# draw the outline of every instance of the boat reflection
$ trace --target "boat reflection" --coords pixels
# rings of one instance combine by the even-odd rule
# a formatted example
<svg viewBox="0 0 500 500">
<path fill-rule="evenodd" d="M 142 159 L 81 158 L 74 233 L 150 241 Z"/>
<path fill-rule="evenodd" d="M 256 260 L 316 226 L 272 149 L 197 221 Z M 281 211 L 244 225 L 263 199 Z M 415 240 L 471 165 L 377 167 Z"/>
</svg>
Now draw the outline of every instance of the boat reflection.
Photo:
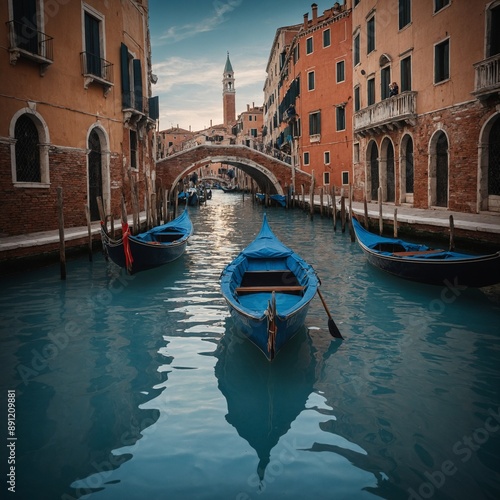
<svg viewBox="0 0 500 500">
<path fill-rule="evenodd" d="M 257 453 L 259 461 L 257 471 L 259 478 L 263 480 L 266 468 L 270 461 L 271 451 L 290 428 L 292 423 L 303 410 L 314 385 L 316 365 L 311 341 L 305 327 L 289 342 L 271 363 L 263 357 L 261 352 L 236 330 L 231 320 L 228 321 L 225 333 L 214 355 L 218 358 L 215 369 L 219 389 L 227 400 L 228 411 L 226 419 Z"/>
</svg>

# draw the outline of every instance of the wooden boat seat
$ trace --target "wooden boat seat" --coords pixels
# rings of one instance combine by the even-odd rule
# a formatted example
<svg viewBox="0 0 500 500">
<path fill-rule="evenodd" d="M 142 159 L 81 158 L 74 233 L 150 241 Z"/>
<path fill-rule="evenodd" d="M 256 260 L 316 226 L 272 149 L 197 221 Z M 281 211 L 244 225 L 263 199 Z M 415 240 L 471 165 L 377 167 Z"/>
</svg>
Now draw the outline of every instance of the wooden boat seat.
<svg viewBox="0 0 500 500">
<path fill-rule="evenodd" d="M 439 253 L 440 253 L 444 250 L 434 249 L 433 250 L 421 251 L 397 252 L 393 252 L 392 256 L 402 256 L 400 257 L 409 256 L 428 255 L 428 254 Z"/>
<path fill-rule="evenodd" d="M 274 286 L 245 286 L 236 288 L 236 292 L 239 294 L 244 293 L 274 292 L 301 292 L 306 288 L 303 286 Z"/>
</svg>

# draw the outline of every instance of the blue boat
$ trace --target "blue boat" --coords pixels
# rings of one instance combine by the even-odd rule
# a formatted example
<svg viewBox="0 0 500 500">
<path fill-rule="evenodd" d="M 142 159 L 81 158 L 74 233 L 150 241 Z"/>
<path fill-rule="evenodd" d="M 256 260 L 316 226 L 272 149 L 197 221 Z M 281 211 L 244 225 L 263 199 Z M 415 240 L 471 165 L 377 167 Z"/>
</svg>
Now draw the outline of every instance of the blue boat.
<svg viewBox="0 0 500 500">
<path fill-rule="evenodd" d="M 500 282 L 500 252 L 486 255 L 473 255 L 431 248 L 425 245 L 406 242 L 400 239 L 381 236 L 371 233 L 362 226 L 354 216 L 352 222 L 357 241 L 366 256 L 369 263 L 382 270 L 405 279 L 428 284 L 473 287 L 482 287 L 492 285 Z"/>
<path fill-rule="evenodd" d="M 273 194 L 269 196 L 270 200 L 272 200 L 282 207 L 286 207 L 286 195 Z M 256 197 L 261 203 L 265 202 L 265 194 L 261 193 L 256 193 Z"/>
<path fill-rule="evenodd" d="M 178 258 L 185 252 L 188 240 L 194 229 L 188 211 L 184 210 L 180 216 L 165 224 L 157 226 L 146 232 L 132 236 L 127 223 L 122 223 L 122 237 L 114 240 L 106 230 L 105 224 L 101 224 L 101 234 L 105 255 L 120 267 L 126 268 L 131 274 L 153 268 L 161 266 Z"/>
<path fill-rule="evenodd" d="M 314 269 L 296 253 L 281 242 L 272 232 L 264 215 L 263 224 L 258 235 L 221 273 L 221 290 L 237 326 L 264 354 L 269 360 L 273 359 L 284 345 L 293 337 L 304 323 L 309 305 L 319 288 L 319 280 Z"/>
</svg>

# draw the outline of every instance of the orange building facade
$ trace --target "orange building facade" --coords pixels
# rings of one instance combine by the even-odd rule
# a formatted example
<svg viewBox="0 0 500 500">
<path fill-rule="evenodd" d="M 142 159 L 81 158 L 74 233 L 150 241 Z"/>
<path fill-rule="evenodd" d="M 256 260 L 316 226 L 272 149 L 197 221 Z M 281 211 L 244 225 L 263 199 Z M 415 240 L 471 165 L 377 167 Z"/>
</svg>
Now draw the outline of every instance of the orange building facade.
<svg viewBox="0 0 500 500">
<path fill-rule="evenodd" d="M 482 0 L 475 2 L 443 0 L 420 2 L 413 0 L 353 0 L 353 51 L 354 145 L 353 152 L 355 192 L 358 196 L 391 204 L 407 204 L 419 208 L 447 209 L 465 212 L 500 211 L 500 115 L 498 110 L 500 83 L 500 2 Z M 391 95 L 391 83 L 397 83 L 397 94 Z"/>
<path fill-rule="evenodd" d="M 262 149 L 263 110 L 263 106 L 256 106 L 253 102 L 251 106 L 247 104 L 247 110 L 243 112 L 238 116 L 236 124 L 233 130 L 236 136 L 235 144 L 240 144 L 257 149 Z"/>
<path fill-rule="evenodd" d="M 290 157 L 291 163 L 302 170 L 314 175 L 315 185 L 329 189 L 333 186 L 339 187 L 350 183 L 352 175 L 352 85 L 351 37 L 352 29 L 351 10 L 346 6 L 336 3 L 333 7 L 324 11 L 322 15 L 318 15 L 317 4 L 312 4 L 311 18 L 305 13 L 302 26 L 291 42 L 286 52 L 283 56 L 280 74 L 278 117 L 281 127 L 280 135 L 277 140 L 277 146 Z"/>
<path fill-rule="evenodd" d="M 0 35 L 5 42 L 0 51 L 0 108 L 0 184 L 2 192 L 2 209 L 0 213 L 0 233 L 10 235 L 57 228 L 57 187 L 63 187 L 65 226 L 86 226 L 86 204 L 89 208 L 92 220 L 99 220 L 96 197 L 102 197 L 106 213 L 119 215 L 122 194 L 130 202 L 130 182 L 136 184 L 141 205 L 148 185 L 153 183 L 155 166 L 154 130 L 158 114 L 158 99 L 151 97 L 151 83 L 157 79 L 151 73 L 151 62 L 147 0 L 121 0 L 73 2 L 55 2 L 27 0 L 9 0 L 2 3 L 0 9 Z"/>
</svg>

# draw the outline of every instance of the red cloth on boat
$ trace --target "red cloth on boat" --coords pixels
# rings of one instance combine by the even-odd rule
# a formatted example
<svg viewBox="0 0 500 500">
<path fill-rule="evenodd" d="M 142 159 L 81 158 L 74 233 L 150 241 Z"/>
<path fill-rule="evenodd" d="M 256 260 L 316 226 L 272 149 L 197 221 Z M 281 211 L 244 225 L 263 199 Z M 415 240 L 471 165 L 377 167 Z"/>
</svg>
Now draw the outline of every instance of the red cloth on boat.
<svg viewBox="0 0 500 500">
<path fill-rule="evenodd" d="M 126 267 L 129 272 L 131 272 L 133 260 L 133 257 L 131 252 L 129 240 L 130 232 L 129 226 L 127 222 L 122 222 L 122 235 L 124 251 L 125 257 Z"/>
</svg>

